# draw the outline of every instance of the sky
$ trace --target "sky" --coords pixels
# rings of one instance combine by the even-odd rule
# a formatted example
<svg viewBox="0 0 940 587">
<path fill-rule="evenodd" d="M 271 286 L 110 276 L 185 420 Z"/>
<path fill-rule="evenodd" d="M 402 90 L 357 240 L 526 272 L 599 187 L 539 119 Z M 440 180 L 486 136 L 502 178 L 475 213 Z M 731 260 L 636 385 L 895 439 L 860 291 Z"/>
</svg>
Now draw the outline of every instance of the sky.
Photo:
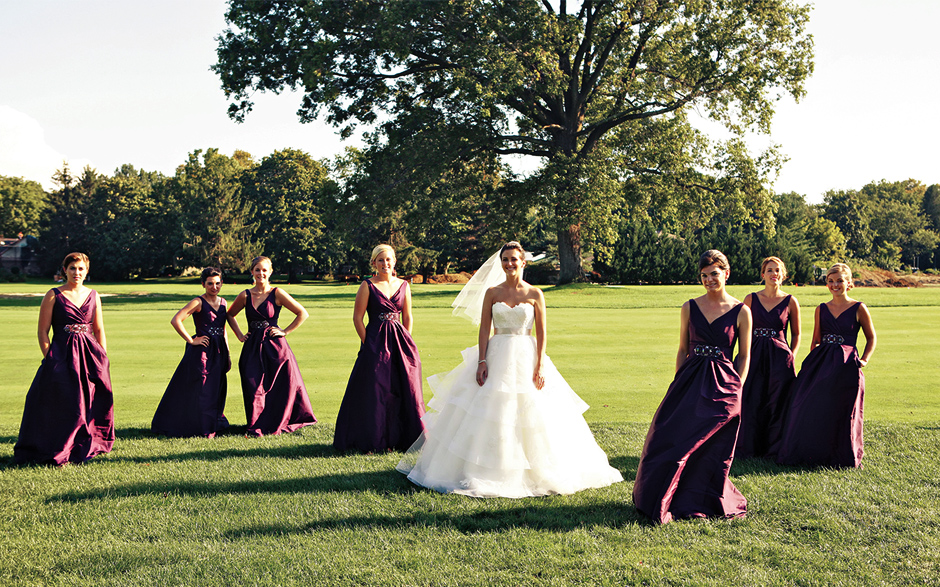
<svg viewBox="0 0 940 587">
<path fill-rule="evenodd" d="M 74 171 L 89 165 L 107 175 L 126 162 L 140 169 L 172 175 L 193 150 L 215 148 L 229 156 L 238 148 L 259 159 L 283 147 L 301 149 L 315 158 L 330 158 L 357 140 L 341 141 L 333 128 L 321 121 L 302 125 L 296 117 L 300 94 L 255 95 L 255 108 L 241 125 L 227 118 L 228 103 L 210 66 L 215 63 L 216 36 L 225 29 L 225 0 L 0 0 L 0 174 L 34 180 L 52 189 L 51 175 L 66 161 Z M 809 25 L 815 41 L 815 75 L 806 83 L 807 94 L 799 104 L 785 96 L 778 104 L 771 136 L 751 138 L 755 149 L 772 142 L 780 145 L 789 159 L 773 186 L 775 193 L 796 192 L 817 203 L 828 189 L 857 189 L 872 181 L 916 179 L 928 185 L 940 182 L 940 49 L 935 40 L 936 23 L 940 21 L 940 1 L 930 0 L 818 0 Z"/>
</svg>

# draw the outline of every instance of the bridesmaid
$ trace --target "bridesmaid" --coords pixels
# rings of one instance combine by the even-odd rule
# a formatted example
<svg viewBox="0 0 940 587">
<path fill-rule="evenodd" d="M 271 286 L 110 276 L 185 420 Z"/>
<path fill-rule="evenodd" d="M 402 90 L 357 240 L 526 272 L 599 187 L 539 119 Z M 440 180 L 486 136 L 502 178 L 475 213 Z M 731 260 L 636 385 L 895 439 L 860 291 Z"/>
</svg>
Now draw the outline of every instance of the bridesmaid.
<svg viewBox="0 0 940 587">
<path fill-rule="evenodd" d="M 753 323 L 750 367 L 742 391 L 741 423 L 735 450 L 735 458 L 774 456 L 778 446 L 782 432 L 783 419 L 792 383 L 796 377 L 794 366 L 794 357 L 798 350 L 801 339 L 800 307 L 797 299 L 781 290 L 780 286 L 788 278 L 784 262 L 776 256 L 765 258 L 761 266 L 761 276 L 764 283 L 763 291 L 748 294 L 743 301 L 752 311 Z M 790 331 L 790 343 L 785 339 L 788 324 Z"/>
<path fill-rule="evenodd" d="M 680 339 L 676 365 L 676 375 L 652 421 L 640 459 L 632 497 L 637 509 L 657 523 L 666 523 L 675 519 L 712 516 L 728 518 L 745 515 L 747 501 L 728 478 L 740 420 L 741 387 L 748 373 L 751 330 L 751 310 L 726 292 L 725 284 L 731 272 L 725 254 L 710 249 L 700 257 L 700 275 L 706 294 L 683 304 L 680 317 Z M 738 355 L 733 364 L 730 356 L 738 339 Z"/>
<path fill-rule="evenodd" d="M 352 322 L 361 341 L 359 354 L 351 374 L 337 419 L 333 447 L 341 451 L 350 449 L 365 452 L 409 449 L 424 429 L 421 419 L 425 412 L 423 396 L 420 358 L 411 334 L 413 323 L 410 287 L 408 283 L 394 276 L 396 259 L 394 249 L 383 243 L 373 249 L 370 262 L 376 274 L 361 284 L 356 296 Z M 362 321 L 368 310 L 368 327 Z"/>
<path fill-rule="evenodd" d="M 103 318 L 96 291 L 83 286 L 89 267 L 89 259 L 84 253 L 74 252 L 65 257 L 62 266 L 66 281 L 63 285 L 47 292 L 40 306 L 38 333 L 39 346 L 44 357 L 27 395 L 18 440 L 14 448 L 15 463 L 49 463 L 61 466 L 70 463 L 82 463 L 100 454 L 110 452 L 114 443 L 113 402 Z M 53 333 L 51 343 L 49 336 L 50 327 Z"/>
<path fill-rule="evenodd" d="M 173 316 L 170 323 L 186 343 L 185 353 L 165 392 L 153 418 L 151 428 L 154 433 L 174 437 L 201 436 L 212 438 L 219 431 L 229 427 L 223 412 L 227 391 L 227 372 L 232 368 L 225 324 L 227 319 L 226 301 L 218 295 L 222 286 L 222 271 L 211 266 L 201 272 L 201 281 L 206 293 L 193 299 Z M 197 336 L 190 336 L 183 324 L 184 319 L 192 314 Z"/>
<path fill-rule="evenodd" d="M 841 467 L 859 467 L 864 453 L 863 438 L 864 376 L 862 369 L 868 362 L 876 347 L 876 335 L 869 310 L 863 303 L 848 297 L 848 292 L 853 286 L 851 270 L 847 265 L 838 262 L 827 270 L 826 282 L 833 299 L 817 307 L 810 353 L 803 362 L 791 394 L 791 400 L 777 462 L 782 464 Z M 856 342 L 859 329 L 865 333 L 866 343 L 863 354 L 859 357 Z"/>
<path fill-rule="evenodd" d="M 272 265 L 269 257 L 259 256 L 252 260 L 250 268 L 255 286 L 238 294 L 229 310 L 230 324 L 239 340 L 245 344 L 238 361 L 246 412 L 248 436 L 276 435 L 286 432 L 292 432 L 316 422 L 296 359 L 285 337 L 301 325 L 308 316 L 308 312 L 286 292 L 270 285 L 269 278 L 272 272 Z M 277 327 L 277 321 L 282 305 L 294 314 L 296 318 L 285 328 Z M 250 331 L 243 335 L 234 318 L 244 307 Z"/>
</svg>

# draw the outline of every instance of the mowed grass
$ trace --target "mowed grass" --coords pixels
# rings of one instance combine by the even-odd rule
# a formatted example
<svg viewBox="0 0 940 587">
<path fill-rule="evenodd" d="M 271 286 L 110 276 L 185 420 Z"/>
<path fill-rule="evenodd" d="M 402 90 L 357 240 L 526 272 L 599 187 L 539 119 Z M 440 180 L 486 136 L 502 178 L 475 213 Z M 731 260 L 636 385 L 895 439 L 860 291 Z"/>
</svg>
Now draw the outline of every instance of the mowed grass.
<svg viewBox="0 0 940 587">
<path fill-rule="evenodd" d="M 190 281 L 94 284 L 104 297 L 119 438 L 112 453 L 79 467 L 10 467 L 25 392 L 40 362 L 35 333 L 39 298 L 0 298 L 4 343 L 0 405 L 0 585 L 716 585 L 936 585 L 940 579 L 940 401 L 935 336 L 940 320 L 940 289 L 857 289 L 853 294 L 870 305 L 879 336 L 879 348 L 867 369 L 865 469 L 848 471 L 792 469 L 757 459 L 735 461 L 732 478 L 749 500 L 749 517 L 732 521 L 689 521 L 651 527 L 631 506 L 632 483 L 648 423 L 673 375 L 680 304 L 701 291 L 695 286 L 567 287 L 545 289 L 549 315 L 549 354 L 575 390 L 592 406 L 585 415 L 599 442 L 627 482 L 572 495 L 520 500 L 449 497 L 413 487 L 394 468 L 399 455 L 336 455 L 331 448 L 333 423 L 359 344 L 350 322 L 355 285 L 291 285 L 286 288 L 311 311 L 311 319 L 290 337 L 321 424 L 281 437 L 246 439 L 236 430 L 212 440 L 156 438 L 149 433 L 149 421 L 184 347 L 168 322 L 175 311 L 202 289 Z M 414 286 L 417 342 L 426 376 L 455 367 L 460 350 L 475 343 L 476 329 L 449 313 L 456 286 Z M 807 353 L 814 305 L 829 298 L 823 287 L 793 288 L 803 305 L 805 341 L 799 360 Z M 230 374 L 227 416 L 237 425 L 245 422 L 237 369 Z M 47 284 L 2 284 L 0 294 L 45 292 Z M 226 285 L 222 293 L 230 302 L 243 286 Z M 756 287 L 733 287 L 739 299 Z"/>
</svg>

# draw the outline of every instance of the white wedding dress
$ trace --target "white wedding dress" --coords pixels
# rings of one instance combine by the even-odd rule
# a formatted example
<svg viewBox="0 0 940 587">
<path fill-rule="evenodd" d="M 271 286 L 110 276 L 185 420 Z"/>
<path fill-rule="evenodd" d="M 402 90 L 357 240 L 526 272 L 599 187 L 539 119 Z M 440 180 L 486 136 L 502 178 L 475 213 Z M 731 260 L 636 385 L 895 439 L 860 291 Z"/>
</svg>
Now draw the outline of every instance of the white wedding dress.
<svg viewBox="0 0 940 587">
<path fill-rule="evenodd" d="M 522 497 L 573 493 L 587 488 L 602 487 L 624 480 L 620 472 L 609 465 L 606 454 L 597 444 L 582 415 L 589 407 L 574 393 L 547 356 L 543 362 L 544 387 L 538 391 L 532 381 L 536 357 L 536 340 L 531 334 L 535 309 L 530 303 L 512 307 L 500 302 L 491 307 L 495 333 L 489 340 L 487 352 L 488 379 L 482 387 L 476 383 L 478 350 L 476 346 L 463 350 L 463 363 L 451 372 L 427 378 L 434 394 L 424 419 L 425 431 L 406 453 L 397 468 L 415 484 L 444 493 L 458 493 L 476 497 Z"/>
</svg>

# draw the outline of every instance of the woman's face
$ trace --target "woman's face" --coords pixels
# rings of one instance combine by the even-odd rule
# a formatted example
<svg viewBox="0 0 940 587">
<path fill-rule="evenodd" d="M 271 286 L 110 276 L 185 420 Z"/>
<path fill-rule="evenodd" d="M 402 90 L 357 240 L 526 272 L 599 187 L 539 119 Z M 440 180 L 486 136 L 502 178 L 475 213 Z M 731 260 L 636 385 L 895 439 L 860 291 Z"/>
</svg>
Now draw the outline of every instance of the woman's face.
<svg viewBox="0 0 940 587">
<path fill-rule="evenodd" d="M 382 251 L 373 262 L 373 266 L 378 274 L 389 275 L 394 271 L 396 260 L 394 253 L 387 251 Z"/>
<path fill-rule="evenodd" d="M 221 276 L 214 275 L 207 278 L 203 286 L 207 294 L 214 296 L 218 295 L 221 289 L 222 285 L 222 280 Z"/>
<path fill-rule="evenodd" d="M 67 266 L 65 271 L 68 282 L 77 285 L 82 285 L 87 275 L 87 266 L 84 261 L 78 260 L 79 261 L 74 261 Z"/>
<path fill-rule="evenodd" d="M 700 279 L 707 292 L 720 291 L 724 289 L 727 278 L 730 276 L 730 270 L 720 268 L 717 264 L 712 264 L 700 270 Z"/>
<path fill-rule="evenodd" d="M 834 297 L 838 296 L 845 295 L 850 287 L 850 283 L 842 273 L 834 273 L 827 275 L 826 281 L 827 287 Z"/>
<path fill-rule="evenodd" d="M 256 283 L 264 283 L 268 282 L 272 271 L 272 267 L 270 262 L 266 260 L 263 260 L 254 265 L 251 271 L 253 278 Z"/>
<path fill-rule="evenodd" d="M 782 275 L 782 271 L 778 263 L 774 261 L 769 261 L 765 266 L 762 274 L 763 280 L 766 285 L 780 285 L 783 279 Z"/>
<path fill-rule="evenodd" d="M 516 275 L 520 273 L 526 264 L 523 253 L 516 249 L 506 249 L 500 256 L 502 268 L 507 275 Z"/>
</svg>

